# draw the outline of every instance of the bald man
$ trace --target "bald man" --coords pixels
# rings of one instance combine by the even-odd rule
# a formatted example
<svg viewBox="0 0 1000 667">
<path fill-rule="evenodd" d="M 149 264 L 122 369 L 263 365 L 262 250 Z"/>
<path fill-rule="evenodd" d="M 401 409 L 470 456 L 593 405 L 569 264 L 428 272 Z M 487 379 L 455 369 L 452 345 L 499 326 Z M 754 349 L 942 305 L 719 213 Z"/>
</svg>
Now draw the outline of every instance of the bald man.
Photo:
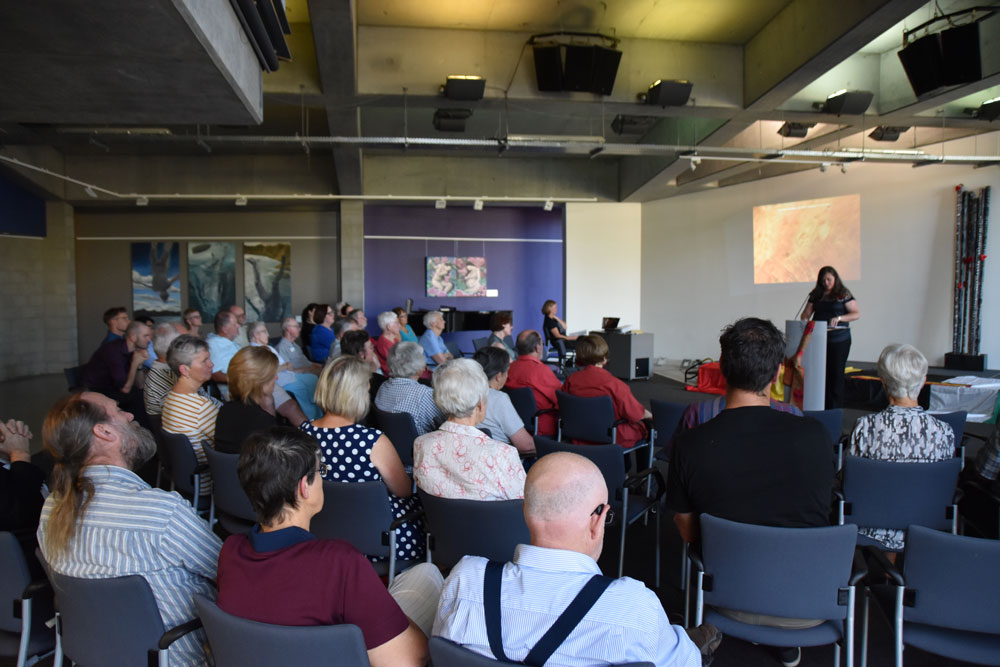
<svg viewBox="0 0 1000 667">
<path fill-rule="evenodd" d="M 467 556 L 454 568 L 445 583 L 432 632 L 484 656 L 523 662 L 531 654 L 530 664 L 586 666 L 648 661 L 658 666 L 696 667 L 702 665 L 702 653 L 681 627 L 671 625 L 657 596 L 636 579 L 603 577 L 596 562 L 602 551 L 605 527 L 611 515 L 607 487 L 599 469 L 586 458 L 570 453 L 554 453 L 541 458 L 530 469 L 525 483 L 524 514 L 532 543 L 517 545 L 512 564 L 489 564 L 485 557 Z M 567 636 L 557 638 L 546 648 L 541 639 L 564 612 L 577 618 Z M 501 645 L 491 648 L 484 609 L 487 604 L 498 605 Z M 589 588 L 596 601 L 577 602 L 577 596 L 584 597 Z M 713 628 L 713 651 L 719 638 Z"/>
</svg>

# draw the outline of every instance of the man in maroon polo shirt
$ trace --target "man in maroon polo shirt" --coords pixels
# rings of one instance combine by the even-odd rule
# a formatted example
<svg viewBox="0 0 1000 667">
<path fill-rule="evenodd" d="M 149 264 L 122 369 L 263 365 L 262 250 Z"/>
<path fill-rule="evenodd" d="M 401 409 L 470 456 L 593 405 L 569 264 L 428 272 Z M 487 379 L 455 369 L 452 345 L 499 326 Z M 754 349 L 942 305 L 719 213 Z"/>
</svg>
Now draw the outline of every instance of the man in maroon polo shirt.
<svg viewBox="0 0 1000 667">
<path fill-rule="evenodd" d="M 518 335 L 516 343 L 518 358 L 512 362 L 509 368 L 506 386 L 512 388 L 526 387 L 532 389 L 538 410 L 559 409 L 555 392 L 561 389 L 562 383 L 550 368 L 542 362 L 543 355 L 542 336 L 535 330 L 525 330 Z M 538 416 L 538 434 L 547 436 L 557 434 L 557 414 L 549 413 Z"/>
<path fill-rule="evenodd" d="M 152 335 L 151 329 L 140 321 L 131 321 L 125 330 L 123 338 L 110 340 L 102 344 L 87 363 L 82 376 L 82 385 L 88 389 L 105 395 L 117 401 L 123 409 L 133 414 L 144 426 L 146 425 L 141 383 L 139 376 L 139 370 L 148 357 L 147 349 Z"/>
<path fill-rule="evenodd" d="M 232 535 L 225 541 L 219 556 L 217 581 L 219 590 L 218 604 L 224 611 L 243 618 L 276 625 L 301 626 L 355 624 L 362 630 L 371 666 L 424 666 L 428 657 L 427 640 L 443 584 L 440 572 L 432 564 L 422 563 L 397 576 L 387 591 L 369 561 L 347 541 L 319 539 L 309 531 L 310 521 L 323 507 L 323 478 L 317 441 L 295 428 L 276 427 L 264 432 L 251 435 L 242 447 L 238 469 L 240 481 L 260 521 L 248 535 Z"/>
</svg>

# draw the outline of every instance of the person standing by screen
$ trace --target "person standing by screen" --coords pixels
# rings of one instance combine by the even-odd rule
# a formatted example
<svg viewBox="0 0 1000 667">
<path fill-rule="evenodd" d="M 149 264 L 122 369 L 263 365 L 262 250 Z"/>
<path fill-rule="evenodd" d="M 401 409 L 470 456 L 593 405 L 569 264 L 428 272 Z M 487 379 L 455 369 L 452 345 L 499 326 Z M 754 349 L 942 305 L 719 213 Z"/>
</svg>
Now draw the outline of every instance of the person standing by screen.
<svg viewBox="0 0 1000 667">
<path fill-rule="evenodd" d="M 828 330 L 827 340 L 825 409 L 830 409 L 843 407 L 844 397 L 844 372 L 851 345 L 851 335 L 848 323 L 859 319 L 860 314 L 857 302 L 852 294 L 843 284 L 837 271 L 831 266 L 824 266 L 819 271 L 816 285 L 808 296 L 808 302 L 801 315 L 801 319 L 827 322 Z"/>
</svg>

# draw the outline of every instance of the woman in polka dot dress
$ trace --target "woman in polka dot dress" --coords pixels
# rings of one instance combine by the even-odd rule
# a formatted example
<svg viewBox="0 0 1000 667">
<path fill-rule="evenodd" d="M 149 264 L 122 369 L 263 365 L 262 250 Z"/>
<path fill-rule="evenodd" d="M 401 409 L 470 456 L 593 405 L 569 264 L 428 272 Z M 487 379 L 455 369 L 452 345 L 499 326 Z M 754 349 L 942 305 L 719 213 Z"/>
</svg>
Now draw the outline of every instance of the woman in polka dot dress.
<svg viewBox="0 0 1000 667">
<path fill-rule="evenodd" d="M 318 380 L 314 402 L 326 412 L 322 417 L 311 422 L 304 422 L 299 428 L 319 442 L 321 459 L 329 468 L 325 479 L 344 483 L 382 481 L 388 490 L 395 519 L 417 508 L 418 498 L 412 494 L 412 483 L 391 441 L 379 430 L 356 424 L 369 410 L 369 380 L 371 372 L 369 365 L 356 357 L 341 356 L 326 365 Z M 422 522 L 418 520 L 402 524 L 397 532 L 396 555 L 397 560 L 423 560 L 425 556 L 425 539 Z"/>
</svg>

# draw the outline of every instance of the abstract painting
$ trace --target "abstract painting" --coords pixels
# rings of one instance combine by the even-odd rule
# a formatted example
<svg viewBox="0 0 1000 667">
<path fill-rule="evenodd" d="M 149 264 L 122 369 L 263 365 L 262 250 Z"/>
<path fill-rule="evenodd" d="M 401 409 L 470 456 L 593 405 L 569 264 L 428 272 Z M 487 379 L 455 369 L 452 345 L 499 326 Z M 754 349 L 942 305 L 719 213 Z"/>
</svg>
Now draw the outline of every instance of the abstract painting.
<svg viewBox="0 0 1000 667">
<path fill-rule="evenodd" d="M 486 296 L 486 290 L 487 278 L 485 257 L 454 257 L 436 256 L 426 258 L 426 295 L 432 297 L 469 296 Z"/>
<path fill-rule="evenodd" d="M 235 248 L 233 243 L 203 242 L 188 242 L 188 305 L 200 312 L 205 322 L 211 322 L 217 312 L 224 308 L 236 303 L 235 260 Z"/>
<path fill-rule="evenodd" d="M 245 242 L 244 247 L 244 268 L 245 308 L 248 321 L 280 322 L 291 314 L 291 278 L 290 243 L 266 244 Z"/>
<path fill-rule="evenodd" d="M 143 315 L 155 318 L 160 317 L 178 317 L 181 312 L 179 254 L 178 244 L 174 242 L 131 243 L 131 274 L 133 297 L 133 318 Z"/>
</svg>

